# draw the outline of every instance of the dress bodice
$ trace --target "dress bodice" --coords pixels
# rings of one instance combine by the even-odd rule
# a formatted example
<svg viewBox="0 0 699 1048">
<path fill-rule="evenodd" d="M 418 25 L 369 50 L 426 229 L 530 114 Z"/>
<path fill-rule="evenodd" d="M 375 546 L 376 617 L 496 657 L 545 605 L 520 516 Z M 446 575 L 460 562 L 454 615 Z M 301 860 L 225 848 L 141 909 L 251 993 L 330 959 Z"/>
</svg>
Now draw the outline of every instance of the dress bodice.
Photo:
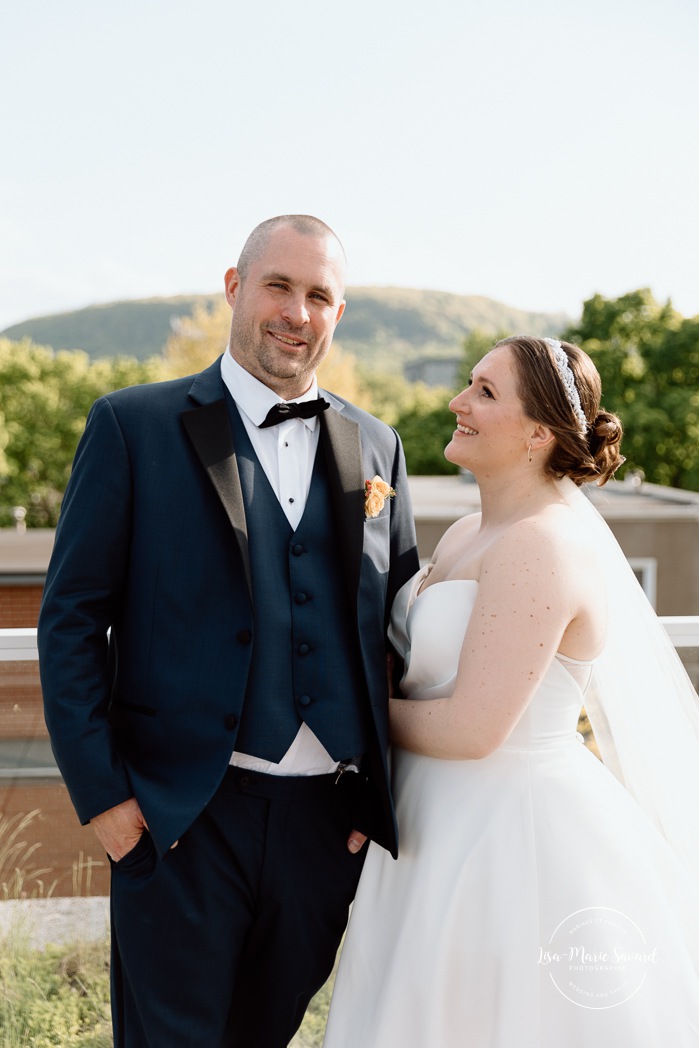
<svg viewBox="0 0 699 1048">
<path fill-rule="evenodd" d="M 478 583 L 474 580 L 446 580 L 421 588 L 432 566 L 427 565 L 402 587 L 395 599 L 389 632 L 391 641 L 406 665 L 400 689 L 404 698 L 425 700 L 449 697 L 453 691 L 461 648 L 478 592 Z M 575 737 L 583 696 L 591 675 L 592 663 L 575 660 L 558 653 L 549 667 L 532 700 L 509 736 L 505 747 L 528 748 L 550 744 Z"/>
</svg>

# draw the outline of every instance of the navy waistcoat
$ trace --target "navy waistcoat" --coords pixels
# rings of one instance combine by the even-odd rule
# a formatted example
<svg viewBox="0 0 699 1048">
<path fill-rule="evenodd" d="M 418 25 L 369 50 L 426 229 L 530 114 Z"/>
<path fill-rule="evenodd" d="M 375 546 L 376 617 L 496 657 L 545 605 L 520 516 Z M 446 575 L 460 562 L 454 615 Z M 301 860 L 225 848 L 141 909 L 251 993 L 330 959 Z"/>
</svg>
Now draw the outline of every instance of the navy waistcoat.
<svg viewBox="0 0 699 1048">
<path fill-rule="evenodd" d="M 370 725 L 367 693 L 358 641 L 355 605 L 348 593 L 331 500 L 321 434 L 304 515 L 294 533 L 256 455 L 232 397 L 227 396 L 248 527 L 254 625 L 252 660 L 235 749 L 278 763 L 291 744 L 303 720 L 337 761 L 362 753 L 368 749 Z"/>
</svg>

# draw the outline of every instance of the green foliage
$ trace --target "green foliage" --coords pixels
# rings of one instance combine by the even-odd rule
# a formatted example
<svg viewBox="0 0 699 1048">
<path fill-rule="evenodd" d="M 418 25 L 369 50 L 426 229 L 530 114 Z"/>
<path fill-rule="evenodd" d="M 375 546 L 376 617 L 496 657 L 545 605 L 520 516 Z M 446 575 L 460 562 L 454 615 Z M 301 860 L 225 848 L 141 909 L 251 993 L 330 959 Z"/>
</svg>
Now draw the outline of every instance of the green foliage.
<svg viewBox="0 0 699 1048">
<path fill-rule="evenodd" d="M 360 388 L 364 394 L 360 405 L 390 425 L 395 426 L 402 413 L 410 408 L 414 400 L 414 386 L 400 375 L 368 369 L 365 365 L 357 365 Z M 341 390 L 332 387 L 333 391 L 344 395 Z"/>
<path fill-rule="evenodd" d="M 132 358 L 120 357 L 92 362 L 84 351 L 54 351 L 26 340 L 17 343 L 0 337 L 0 526 L 10 524 L 12 507 L 21 506 L 27 510 L 26 523 L 30 526 L 50 527 L 55 525 L 75 450 L 91 405 L 97 397 L 116 388 L 155 380 L 165 374 L 162 361 L 138 361 Z"/>
<path fill-rule="evenodd" d="M 335 970 L 332 975 L 311 1001 L 300 1029 L 290 1043 L 289 1048 L 322 1048 L 325 1029 L 335 976 Z"/>
<path fill-rule="evenodd" d="M 10 934 L 0 941 L 0 1044 L 5 1048 L 113 1048 L 109 999 L 109 946 L 106 941 L 47 947 L 42 951 L 29 948 L 24 937 Z M 321 1048 L 333 982 L 334 974 L 312 1000 L 301 1027 L 289 1048 Z"/>
<path fill-rule="evenodd" d="M 410 385 L 405 382 L 405 390 L 398 410 L 390 420 L 378 411 L 381 417 L 395 425 L 401 437 L 405 451 L 408 473 L 415 475 L 446 475 L 458 473 L 458 467 L 444 458 L 444 449 L 451 439 L 455 426 L 454 414 L 447 408 L 451 398 L 459 391 L 468 385 L 473 367 L 492 347 L 499 338 L 504 337 L 503 332 L 479 330 L 471 331 L 462 342 L 462 358 L 458 369 L 455 389 L 427 387 L 420 383 Z"/>
<path fill-rule="evenodd" d="M 6 1048 L 110 1048 L 113 1044 L 109 1006 L 109 973 L 106 943 L 81 944 L 70 947 L 49 946 L 43 951 L 32 950 L 10 935 L 0 945 L 0 1043 Z"/>
<path fill-rule="evenodd" d="M 642 469 L 648 481 L 699 490 L 699 318 L 685 319 L 668 304 L 660 305 L 643 289 L 610 301 L 597 294 L 585 303 L 580 323 L 570 326 L 563 336 L 581 345 L 595 361 L 602 378 L 605 407 L 620 414 L 626 433 L 623 446 L 628 468 Z M 54 526 L 74 452 L 92 401 L 112 389 L 168 377 L 174 368 L 172 360 L 121 357 L 92 361 L 84 351 L 69 352 L 0 338 L 0 526 L 12 524 L 11 507 L 24 506 L 29 526 Z M 356 362 L 348 353 L 328 360 L 327 384 L 395 426 L 402 437 L 410 474 L 447 474 L 457 471 L 442 455 L 453 431 L 453 417 L 447 405 L 455 391 L 408 383 L 395 369 L 381 371 L 371 354 Z M 364 335 L 384 317 L 383 335 L 395 352 L 397 339 L 405 352 L 418 352 L 418 347 L 407 342 L 408 333 L 418 331 L 450 339 L 464 319 L 457 306 L 463 307 L 464 296 L 391 289 L 355 289 L 347 294 L 357 315 L 354 330 L 349 323 L 352 313 L 349 306 L 340 330 Z M 486 316 L 491 329 L 461 327 L 462 360 L 456 389 L 465 387 L 472 367 L 502 334 L 502 315 Z M 212 319 L 204 342 L 218 339 L 223 322 L 219 311 L 196 314 Z M 528 329 L 522 313 L 509 330 Z M 179 363 L 188 372 L 199 366 L 187 358 Z M 205 364 L 216 350 L 208 348 Z M 351 338 L 341 344 L 357 345 Z"/>
<path fill-rule="evenodd" d="M 453 394 L 447 389 L 416 384 L 412 389 L 411 402 L 403 408 L 396 421 L 396 428 L 400 435 L 404 448 L 408 473 L 415 475 L 439 475 L 456 473 L 459 469 L 444 458 L 444 449 L 451 439 L 455 427 L 454 416 L 447 406 Z"/>
<path fill-rule="evenodd" d="M 625 431 L 622 449 L 627 461 L 619 475 L 630 469 L 643 471 L 647 480 L 659 484 L 699 491 L 699 318 L 684 318 L 668 303 L 658 304 L 648 289 L 641 289 L 612 300 L 597 295 L 585 302 L 580 322 L 568 328 L 563 337 L 583 347 L 595 362 L 602 380 L 604 407 L 620 415 Z"/>
<path fill-rule="evenodd" d="M 225 297 L 221 297 L 209 304 L 205 302 L 196 303 L 190 316 L 181 317 L 172 327 L 172 331 L 164 348 L 163 354 L 172 377 L 177 377 L 194 374 L 208 366 L 221 354 L 228 341 L 231 318 L 231 312 Z"/>
<path fill-rule="evenodd" d="M 76 941 L 67 945 L 48 945 L 41 951 L 30 946 L 31 917 L 15 914 L 12 923 L 0 936 L 0 1045 L 4 1048 L 113 1048 L 110 1009 L 109 944 L 106 938 L 93 942 Z M 35 811 L 6 818 L 0 812 L 0 898 L 15 899 L 52 894 L 43 890 L 41 876 L 49 872 L 34 866 L 34 854 L 38 845 L 29 845 L 21 839 L 26 829 L 41 813 Z M 290 1048 L 321 1048 L 335 973 L 330 978 L 311 1001 L 302 1025 Z"/>
<path fill-rule="evenodd" d="M 461 390 L 469 386 L 471 373 L 476 364 L 485 356 L 499 339 L 506 337 L 507 332 L 501 330 L 494 334 L 481 330 L 477 330 L 470 333 L 465 339 L 463 345 L 463 355 L 457 376 L 457 389 Z"/>
<path fill-rule="evenodd" d="M 7 330 L 16 336 L 28 336 L 18 343 L 0 337 L 0 527 L 12 524 L 12 507 L 25 507 L 27 526 L 55 526 L 74 453 L 91 403 L 102 393 L 127 385 L 193 372 L 213 360 L 224 344 L 228 323 L 228 308 L 222 296 L 182 296 L 178 298 L 116 303 L 26 322 Z M 542 334 L 555 332 L 565 317 L 522 312 L 485 298 L 433 291 L 387 288 L 354 288 L 347 291 L 348 306 L 337 333 L 337 351 L 324 364 L 322 379 L 328 387 L 396 426 L 404 439 L 408 467 L 411 473 L 449 473 L 455 470 L 442 456 L 452 431 L 452 417 L 446 406 L 453 392 L 409 384 L 401 375 L 404 363 L 433 355 L 458 357 L 465 333 L 480 346 L 479 337 L 489 347 L 499 330 L 528 330 Z M 137 357 L 163 350 L 167 343 L 164 359 L 157 361 L 115 356 L 91 361 L 90 357 L 131 351 Z M 29 338 L 41 339 L 56 347 L 80 346 L 89 353 L 36 346 Z"/>
</svg>

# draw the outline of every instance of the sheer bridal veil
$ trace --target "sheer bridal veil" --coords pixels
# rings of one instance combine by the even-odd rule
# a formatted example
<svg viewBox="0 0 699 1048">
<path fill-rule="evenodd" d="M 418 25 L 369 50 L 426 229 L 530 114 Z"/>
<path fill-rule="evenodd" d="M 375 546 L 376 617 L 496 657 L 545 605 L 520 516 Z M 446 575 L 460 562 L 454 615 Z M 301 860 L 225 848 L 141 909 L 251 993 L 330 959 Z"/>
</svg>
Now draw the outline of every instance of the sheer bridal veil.
<svg viewBox="0 0 699 1048">
<path fill-rule="evenodd" d="M 585 698 L 585 705 L 602 759 L 661 831 L 684 865 L 699 879 L 699 698 L 673 646 L 608 526 L 582 490 L 567 478 L 558 482 L 562 497 L 584 524 L 600 556 L 607 587 L 608 620 L 606 648 L 594 667 L 593 678 Z"/>
</svg>

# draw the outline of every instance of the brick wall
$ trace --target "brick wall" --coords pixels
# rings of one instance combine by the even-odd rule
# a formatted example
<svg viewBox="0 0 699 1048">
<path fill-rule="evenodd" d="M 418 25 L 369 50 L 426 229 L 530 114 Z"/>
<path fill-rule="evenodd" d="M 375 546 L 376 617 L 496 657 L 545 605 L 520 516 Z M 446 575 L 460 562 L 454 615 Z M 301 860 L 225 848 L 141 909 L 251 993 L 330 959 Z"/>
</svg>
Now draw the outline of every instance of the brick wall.
<svg viewBox="0 0 699 1048">
<path fill-rule="evenodd" d="M 41 585 L 28 585 L 24 586 L 2 585 L 0 589 L 0 628 L 31 628 L 36 627 L 43 588 Z"/>
<path fill-rule="evenodd" d="M 6 829 L 0 840 L 0 854 L 9 830 L 14 829 L 19 818 L 34 811 L 39 812 L 17 835 L 16 841 L 25 845 L 18 857 L 19 864 L 25 868 L 25 891 L 27 895 L 46 894 L 55 881 L 53 896 L 92 895 L 106 895 L 109 891 L 109 870 L 108 861 L 91 828 L 81 826 L 74 811 L 65 786 L 61 783 L 39 784 L 24 784 L 20 782 L 0 788 L 0 830 L 4 825 Z M 22 857 L 33 844 L 40 845 L 25 862 Z M 31 877 L 31 870 L 49 868 L 38 879 Z M 6 881 L 11 871 L 0 869 L 0 880 Z"/>
<path fill-rule="evenodd" d="M 74 811 L 65 786 L 60 780 L 41 783 L 18 779 L 0 779 L 0 852 L 21 819 L 33 812 L 37 812 L 17 834 L 14 843 L 23 845 L 17 856 L 18 863 L 25 868 L 25 890 L 28 895 L 46 893 L 54 882 L 53 895 L 60 896 L 109 894 L 109 869 L 107 859 L 91 828 L 81 826 Z M 0 739 L 17 741 L 47 738 L 38 673 L 38 662 L 0 662 Z M 36 626 L 42 591 L 41 585 L 16 586 L 3 585 L 0 589 L 0 628 L 31 628 Z M 2 895 L 2 883 L 12 876 L 12 869 L 0 867 L 0 899 Z M 48 868 L 37 880 L 30 873 L 42 868 Z M 36 850 L 25 860 L 26 850 L 36 844 Z"/>
<path fill-rule="evenodd" d="M 12 662 L 0 662 L 0 739 L 28 739 L 47 736 L 43 715 L 43 707 L 37 662 Z"/>
</svg>

